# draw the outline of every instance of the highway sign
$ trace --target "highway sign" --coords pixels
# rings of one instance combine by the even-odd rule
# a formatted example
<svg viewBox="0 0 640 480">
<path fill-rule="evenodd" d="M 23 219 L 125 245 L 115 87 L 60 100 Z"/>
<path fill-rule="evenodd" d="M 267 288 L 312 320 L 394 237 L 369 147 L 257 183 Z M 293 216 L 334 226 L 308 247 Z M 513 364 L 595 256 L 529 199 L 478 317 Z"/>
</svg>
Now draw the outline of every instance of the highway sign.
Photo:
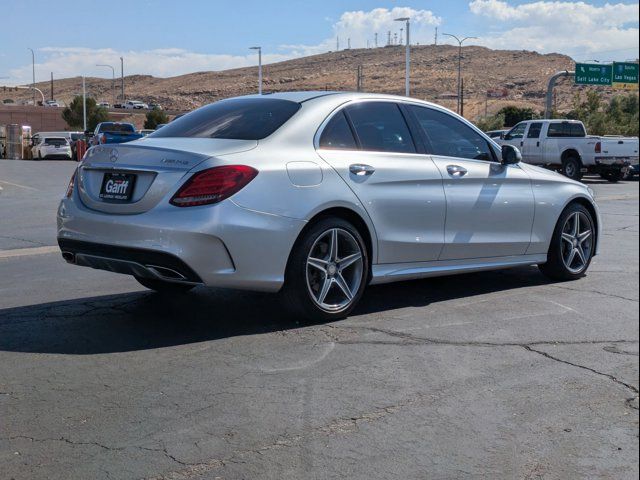
<svg viewBox="0 0 640 480">
<path fill-rule="evenodd" d="M 577 63 L 575 70 L 575 83 L 585 85 L 612 85 L 613 67 L 612 65 L 600 64 L 591 64 Z"/>
<path fill-rule="evenodd" d="M 617 89 L 638 90 L 639 67 L 638 63 L 618 62 L 614 62 L 613 67 L 613 87 Z"/>
</svg>

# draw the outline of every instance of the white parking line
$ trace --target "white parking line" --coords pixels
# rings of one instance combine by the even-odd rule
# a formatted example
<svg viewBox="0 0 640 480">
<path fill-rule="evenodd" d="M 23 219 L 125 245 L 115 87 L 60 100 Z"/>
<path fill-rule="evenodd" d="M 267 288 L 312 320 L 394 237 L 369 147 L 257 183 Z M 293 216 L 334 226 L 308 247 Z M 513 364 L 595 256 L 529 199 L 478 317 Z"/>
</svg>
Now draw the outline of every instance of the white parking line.
<svg viewBox="0 0 640 480">
<path fill-rule="evenodd" d="M 5 181 L 0 180 L 0 183 L 7 185 L 10 185 L 16 187 L 34 191 L 37 191 L 38 189 L 31 187 L 13 183 Z"/>
<path fill-rule="evenodd" d="M 18 249 L 4 250 L 0 250 L 0 259 L 11 258 L 23 256 L 29 256 L 46 254 L 55 253 L 60 251 L 58 246 L 44 246 L 42 247 L 35 247 Z"/>
</svg>

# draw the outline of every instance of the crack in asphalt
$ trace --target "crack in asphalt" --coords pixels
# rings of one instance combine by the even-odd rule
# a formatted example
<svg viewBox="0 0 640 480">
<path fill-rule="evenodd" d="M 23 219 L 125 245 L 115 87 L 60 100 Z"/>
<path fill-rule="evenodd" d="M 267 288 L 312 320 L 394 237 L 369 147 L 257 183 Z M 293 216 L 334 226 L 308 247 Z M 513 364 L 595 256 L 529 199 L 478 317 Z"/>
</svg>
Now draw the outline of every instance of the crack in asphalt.
<svg viewBox="0 0 640 480">
<path fill-rule="evenodd" d="M 229 464 L 246 464 L 245 458 L 254 455 L 262 455 L 276 449 L 289 448 L 295 447 L 310 436 L 327 436 L 350 433 L 358 430 L 361 424 L 374 422 L 396 413 L 401 409 L 415 405 L 428 399 L 432 401 L 439 397 L 433 393 L 427 394 L 416 394 L 401 402 L 396 404 L 379 407 L 371 411 L 348 417 L 339 418 L 322 425 L 312 428 L 308 431 L 301 434 L 287 435 L 279 435 L 268 443 L 253 448 L 236 451 L 223 458 L 216 458 L 194 463 L 184 463 L 186 468 L 165 473 L 145 478 L 149 480 L 186 480 L 203 475 Z"/>
<path fill-rule="evenodd" d="M 584 292 L 591 293 L 612 298 L 620 299 L 636 303 L 639 303 L 639 300 L 619 295 L 609 293 L 596 290 L 576 289 L 558 285 L 550 284 L 549 287 L 565 290 L 577 292 Z"/>
</svg>

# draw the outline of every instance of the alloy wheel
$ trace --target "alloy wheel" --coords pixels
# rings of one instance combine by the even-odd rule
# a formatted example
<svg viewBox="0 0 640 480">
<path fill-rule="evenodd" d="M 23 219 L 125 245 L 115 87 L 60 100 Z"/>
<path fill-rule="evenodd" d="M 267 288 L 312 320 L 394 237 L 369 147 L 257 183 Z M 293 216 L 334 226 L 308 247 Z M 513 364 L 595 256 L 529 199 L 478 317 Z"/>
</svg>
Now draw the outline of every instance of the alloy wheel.
<svg viewBox="0 0 640 480">
<path fill-rule="evenodd" d="M 582 273 L 587 267 L 591 256 L 593 245 L 593 232 L 590 220 L 583 212 L 575 212 L 567 218 L 562 231 L 562 257 L 564 265 L 571 273 L 576 274 Z"/>
<path fill-rule="evenodd" d="M 307 286 L 312 299 L 317 306 L 323 310 L 334 313 L 344 310 L 352 303 L 363 281 L 363 254 L 360 245 L 354 236 L 346 230 L 341 228 L 331 228 L 318 236 L 307 257 L 306 270 Z"/>
</svg>

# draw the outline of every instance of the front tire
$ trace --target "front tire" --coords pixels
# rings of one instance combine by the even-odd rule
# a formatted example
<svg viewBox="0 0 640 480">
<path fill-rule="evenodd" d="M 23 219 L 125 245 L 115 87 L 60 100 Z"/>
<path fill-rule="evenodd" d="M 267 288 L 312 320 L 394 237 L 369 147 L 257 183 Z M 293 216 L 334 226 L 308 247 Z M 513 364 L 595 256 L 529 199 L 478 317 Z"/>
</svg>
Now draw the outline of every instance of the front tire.
<svg viewBox="0 0 640 480">
<path fill-rule="evenodd" d="M 594 220 L 590 212 L 582 205 L 575 203 L 570 205 L 564 210 L 557 223 L 548 253 L 547 262 L 539 266 L 542 273 L 550 279 L 563 281 L 574 280 L 584 276 L 589 267 L 595 251 L 596 239 L 596 232 Z"/>
<path fill-rule="evenodd" d="M 195 285 L 184 284 L 164 281 L 163 280 L 138 277 L 134 278 L 142 285 L 147 288 L 155 291 L 159 293 L 178 294 L 183 294 L 193 289 Z"/>
<path fill-rule="evenodd" d="M 287 268 L 282 294 L 285 306 L 292 314 L 310 321 L 319 322 L 332 321 L 348 316 L 361 298 L 369 277 L 369 260 L 367 248 L 359 231 L 349 222 L 340 218 L 330 217 L 322 219 L 308 228 L 297 241 L 292 251 Z"/>
<path fill-rule="evenodd" d="M 580 181 L 583 176 L 581 169 L 582 169 L 582 164 L 580 160 L 573 156 L 565 158 L 562 162 L 562 174 L 571 180 Z"/>
</svg>

